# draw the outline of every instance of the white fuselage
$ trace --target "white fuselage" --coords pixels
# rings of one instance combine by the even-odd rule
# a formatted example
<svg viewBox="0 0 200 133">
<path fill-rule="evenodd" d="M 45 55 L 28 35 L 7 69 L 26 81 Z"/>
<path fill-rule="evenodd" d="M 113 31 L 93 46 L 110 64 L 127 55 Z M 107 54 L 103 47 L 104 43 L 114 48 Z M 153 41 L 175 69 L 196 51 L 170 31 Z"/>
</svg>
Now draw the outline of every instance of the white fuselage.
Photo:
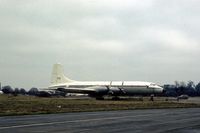
<svg viewBox="0 0 200 133">
<path fill-rule="evenodd" d="M 50 86 L 49 88 L 68 88 L 68 91 L 73 92 L 71 93 L 75 92 L 76 94 L 76 90 L 79 88 L 83 88 L 97 87 L 98 92 L 99 91 L 103 92 L 108 90 L 107 88 L 109 88 L 109 90 L 114 95 L 127 95 L 144 94 L 150 94 L 161 93 L 163 92 L 163 88 L 159 86 L 154 83 L 149 82 L 131 81 L 76 81 L 68 83 L 63 83 L 55 85 Z M 99 88 L 101 89 L 98 90 L 98 88 Z"/>
</svg>

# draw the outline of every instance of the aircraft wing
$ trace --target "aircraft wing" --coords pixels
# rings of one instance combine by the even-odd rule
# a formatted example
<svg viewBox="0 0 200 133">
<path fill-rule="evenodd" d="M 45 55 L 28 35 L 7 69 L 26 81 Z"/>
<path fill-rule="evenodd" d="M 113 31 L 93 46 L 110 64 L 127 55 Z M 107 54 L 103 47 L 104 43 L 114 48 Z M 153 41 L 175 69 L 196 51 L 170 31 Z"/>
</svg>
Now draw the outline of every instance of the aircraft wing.
<svg viewBox="0 0 200 133">
<path fill-rule="evenodd" d="M 63 91 L 67 93 L 79 93 L 93 95 L 100 95 L 108 93 L 109 89 L 105 86 L 91 86 L 93 87 L 78 88 L 64 87 L 50 88 L 48 89 L 52 90 L 56 90 Z"/>
</svg>

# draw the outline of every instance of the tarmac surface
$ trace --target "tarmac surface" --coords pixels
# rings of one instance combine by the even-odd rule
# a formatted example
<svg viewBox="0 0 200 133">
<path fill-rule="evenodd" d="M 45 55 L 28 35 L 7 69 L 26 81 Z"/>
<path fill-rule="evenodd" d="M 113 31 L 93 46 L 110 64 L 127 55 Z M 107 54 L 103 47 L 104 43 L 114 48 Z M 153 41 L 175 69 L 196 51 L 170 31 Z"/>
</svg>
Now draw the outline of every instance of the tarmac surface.
<svg viewBox="0 0 200 133">
<path fill-rule="evenodd" d="M 47 133 L 45 132 L 52 133 L 123 133 L 145 133 L 143 132 L 152 133 L 200 133 L 200 108 L 189 108 L 185 109 L 157 109 L 137 110 L 115 111 L 92 112 L 72 113 L 53 114 L 39 115 L 14 116 L 0 117 L 0 133 Z"/>
</svg>

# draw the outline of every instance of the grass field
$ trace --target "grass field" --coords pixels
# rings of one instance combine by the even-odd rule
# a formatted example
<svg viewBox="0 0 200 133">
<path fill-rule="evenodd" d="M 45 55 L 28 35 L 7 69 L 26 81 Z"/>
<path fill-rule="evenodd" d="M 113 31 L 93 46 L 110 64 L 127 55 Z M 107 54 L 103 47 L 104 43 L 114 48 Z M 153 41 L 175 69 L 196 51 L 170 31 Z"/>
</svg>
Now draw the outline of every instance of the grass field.
<svg viewBox="0 0 200 133">
<path fill-rule="evenodd" d="M 96 111 L 117 110 L 126 110 L 139 109 L 160 108 L 177 108 L 200 107 L 200 104 L 182 103 L 181 103 L 174 101 L 155 100 L 154 102 L 147 100 L 147 99 L 143 101 L 129 100 L 122 100 L 118 101 L 106 100 L 101 101 L 93 99 L 78 99 L 56 98 L 45 98 L 29 96 L 16 96 L 0 95 L 0 116 L 9 115 L 16 115 L 37 114 L 55 113 L 70 112 L 75 112 L 92 111 Z"/>
</svg>

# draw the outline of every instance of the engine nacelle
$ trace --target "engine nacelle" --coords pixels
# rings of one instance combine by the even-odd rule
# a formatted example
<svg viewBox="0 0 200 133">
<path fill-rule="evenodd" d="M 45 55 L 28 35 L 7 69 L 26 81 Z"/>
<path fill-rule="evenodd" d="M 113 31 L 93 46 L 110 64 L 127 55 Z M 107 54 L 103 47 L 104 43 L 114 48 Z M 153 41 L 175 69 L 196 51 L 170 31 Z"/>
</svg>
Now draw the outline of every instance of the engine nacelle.
<svg viewBox="0 0 200 133">
<path fill-rule="evenodd" d="M 108 94 L 111 95 L 118 95 L 122 93 L 120 89 L 117 87 L 110 87 L 109 90 Z"/>
</svg>

